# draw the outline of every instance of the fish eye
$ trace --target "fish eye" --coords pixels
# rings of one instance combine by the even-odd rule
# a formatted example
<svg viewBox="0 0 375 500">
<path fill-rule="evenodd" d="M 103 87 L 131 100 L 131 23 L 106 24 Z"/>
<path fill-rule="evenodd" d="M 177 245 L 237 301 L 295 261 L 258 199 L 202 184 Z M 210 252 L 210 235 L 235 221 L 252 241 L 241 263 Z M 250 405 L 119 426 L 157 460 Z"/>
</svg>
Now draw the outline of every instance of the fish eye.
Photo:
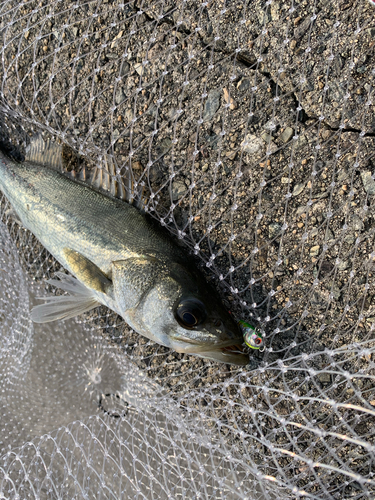
<svg viewBox="0 0 375 500">
<path fill-rule="evenodd" d="M 204 304 L 200 300 L 196 299 L 184 299 L 178 304 L 176 312 L 176 318 L 182 327 L 187 328 L 192 328 L 197 326 L 204 322 L 207 316 L 206 310 Z"/>
</svg>

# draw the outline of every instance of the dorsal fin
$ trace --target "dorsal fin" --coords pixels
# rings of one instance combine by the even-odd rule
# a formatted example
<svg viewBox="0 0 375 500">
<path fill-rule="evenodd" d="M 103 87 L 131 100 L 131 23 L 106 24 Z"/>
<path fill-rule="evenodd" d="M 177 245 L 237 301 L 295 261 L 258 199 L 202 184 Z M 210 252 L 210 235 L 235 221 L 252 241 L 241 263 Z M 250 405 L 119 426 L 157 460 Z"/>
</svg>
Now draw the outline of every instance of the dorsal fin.
<svg viewBox="0 0 375 500">
<path fill-rule="evenodd" d="M 79 166 L 80 158 L 74 153 L 80 170 L 77 174 L 73 163 L 73 169 L 67 167 L 66 161 L 65 147 L 68 151 L 72 150 L 68 146 L 64 146 L 50 140 L 44 141 L 40 133 L 34 136 L 26 150 L 26 161 L 43 165 L 58 170 L 73 179 L 79 181 L 105 193 L 134 205 L 139 209 L 143 210 L 147 202 L 147 196 L 145 190 L 145 186 L 139 184 L 135 189 L 134 180 L 131 171 L 128 167 L 123 176 L 118 173 L 119 169 L 116 169 L 115 161 L 112 156 L 104 154 L 94 168 L 88 170 L 85 165 Z"/>
<path fill-rule="evenodd" d="M 145 193 L 145 187 L 142 185 L 138 185 L 136 189 L 134 186 L 134 181 L 130 169 L 127 169 L 124 175 L 122 176 L 116 172 L 115 162 L 112 157 L 108 155 L 104 155 L 98 165 L 97 164 L 88 176 L 87 171 L 83 174 L 86 178 L 85 183 L 90 185 L 96 189 L 109 193 L 112 196 L 123 200 L 137 207 L 142 211 L 147 202 L 147 197 Z"/>
<path fill-rule="evenodd" d="M 25 161 L 39 164 L 44 165 L 57 170 L 62 171 L 62 145 L 56 143 L 49 140 L 44 141 L 40 133 L 32 138 L 29 145 L 26 149 Z"/>
</svg>

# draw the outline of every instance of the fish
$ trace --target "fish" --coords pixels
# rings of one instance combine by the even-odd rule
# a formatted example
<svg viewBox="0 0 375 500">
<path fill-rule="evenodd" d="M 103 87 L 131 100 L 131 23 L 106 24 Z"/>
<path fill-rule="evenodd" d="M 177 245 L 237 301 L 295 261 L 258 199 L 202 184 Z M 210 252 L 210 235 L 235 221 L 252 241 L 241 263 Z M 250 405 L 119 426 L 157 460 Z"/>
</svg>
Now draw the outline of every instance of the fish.
<svg viewBox="0 0 375 500">
<path fill-rule="evenodd" d="M 120 198 L 119 193 L 126 191 L 107 160 L 94 171 L 101 174 L 101 182 L 92 178 L 87 182 L 86 173 L 73 179 L 64 172 L 61 145 L 53 141 L 45 141 L 40 135 L 33 139 L 23 162 L 17 162 L 0 151 L 0 187 L 22 225 L 33 233 L 41 243 L 70 274 L 56 273 L 57 278 L 46 281 L 68 293 L 63 295 L 43 297 L 44 303 L 32 308 L 31 319 L 38 323 L 68 319 L 103 305 L 120 315 L 133 330 L 153 341 L 181 353 L 186 353 L 221 362 L 245 366 L 249 361 L 248 356 L 240 348 L 243 338 L 240 328 L 224 307 L 217 292 L 205 279 L 186 249 L 179 246 L 165 229 L 137 206 Z M 105 185 L 106 191 L 100 189 Z"/>
</svg>

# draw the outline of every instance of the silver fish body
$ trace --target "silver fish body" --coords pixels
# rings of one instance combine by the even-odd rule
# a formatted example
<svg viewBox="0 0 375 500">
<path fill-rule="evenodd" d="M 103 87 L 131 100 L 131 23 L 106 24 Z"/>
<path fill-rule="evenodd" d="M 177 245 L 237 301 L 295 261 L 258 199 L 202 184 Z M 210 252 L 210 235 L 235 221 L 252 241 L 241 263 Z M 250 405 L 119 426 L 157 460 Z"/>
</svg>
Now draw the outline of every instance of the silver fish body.
<svg viewBox="0 0 375 500">
<path fill-rule="evenodd" d="M 176 245 L 171 238 L 148 217 L 130 204 L 113 198 L 69 178 L 55 170 L 33 162 L 17 163 L 0 153 L 0 187 L 25 227 L 29 229 L 62 266 L 77 278 L 80 285 L 68 284 L 64 289 L 72 292 L 72 303 L 82 301 L 81 311 L 88 310 L 100 303 L 105 305 L 122 316 L 132 329 L 152 340 L 180 352 L 185 352 L 225 362 L 243 365 L 249 361 L 246 355 L 233 349 L 233 345 L 242 344 L 242 334 L 231 316 L 225 311 L 215 290 L 205 281 L 183 249 Z M 58 318 L 59 297 L 52 297 L 54 312 L 51 316 L 45 315 L 41 322 Z M 44 315 L 51 305 L 37 306 Z M 64 303 L 60 318 L 68 317 Z"/>
</svg>

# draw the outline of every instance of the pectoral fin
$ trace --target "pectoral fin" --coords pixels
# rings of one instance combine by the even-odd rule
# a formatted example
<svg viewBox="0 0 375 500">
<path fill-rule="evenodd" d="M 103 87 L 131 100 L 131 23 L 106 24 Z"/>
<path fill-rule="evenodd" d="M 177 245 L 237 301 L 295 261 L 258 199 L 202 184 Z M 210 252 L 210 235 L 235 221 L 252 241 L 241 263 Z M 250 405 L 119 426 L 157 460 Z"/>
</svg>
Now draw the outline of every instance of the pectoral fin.
<svg viewBox="0 0 375 500">
<path fill-rule="evenodd" d="M 71 318 L 88 311 L 100 305 L 91 291 L 76 279 L 63 273 L 55 273 L 61 280 L 47 280 L 48 283 L 70 293 L 70 295 L 65 295 L 45 297 L 37 297 L 47 302 L 33 308 L 31 312 L 31 320 L 37 323 L 43 323 Z"/>
<path fill-rule="evenodd" d="M 64 248 L 63 252 L 73 274 L 88 288 L 94 289 L 99 292 L 105 293 L 110 285 L 112 284 L 111 280 L 91 261 L 78 252 L 68 248 Z"/>
</svg>

